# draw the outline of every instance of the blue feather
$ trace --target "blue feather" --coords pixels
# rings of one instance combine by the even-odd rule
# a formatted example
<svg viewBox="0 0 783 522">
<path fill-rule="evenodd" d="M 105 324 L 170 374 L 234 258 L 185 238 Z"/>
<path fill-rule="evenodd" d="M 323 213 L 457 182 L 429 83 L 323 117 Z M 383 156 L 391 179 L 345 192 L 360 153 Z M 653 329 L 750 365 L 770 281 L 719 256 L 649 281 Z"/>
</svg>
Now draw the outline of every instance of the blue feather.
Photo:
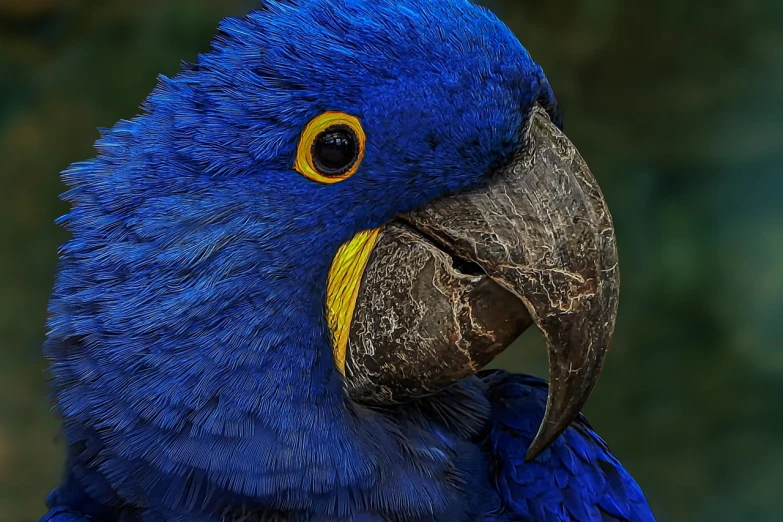
<svg viewBox="0 0 783 522">
<path fill-rule="evenodd" d="M 513 35 L 493 14 L 464 0 L 270 0 L 246 17 L 224 20 L 211 50 L 172 78 L 164 77 L 142 106 L 143 114 L 102 131 L 95 159 L 74 164 L 62 174 L 71 211 L 58 221 L 74 235 L 61 249 L 45 351 L 51 363 L 52 390 L 70 449 L 66 479 L 48 500 L 51 522 L 86 520 L 124 521 L 329 520 L 452 522 L 483 520 L 567 520 L 568 513 L 642 513 L 643 499 L 632 509 L 623 498 L 631 481 L 588 428 L 571 430 L 540 462 L 525 466 L 522 454 L 540 418 L 541 387 L 521 378 L 470 379 L 431 399 L 377 411 L 351 403 L 344 394 L 342 376 L 334 365 L 324 310 L 327 271 L 339 246 L 356 232 L 385 224 L 394 216 L 444 195 L 482 184 L 489 169 L 514 154 L 528 112 L 540 100 L 559 123 L 560 113 L 543 72 Z M 360 173 L 337 185 L 318 185 L 292 170 L 299 133 L 309 120 L 328 109 L 359 115 L 369 141 Z M 572 503 L 585 500 L 581 512 Z"/>
<path fill-rule="evenodd" d="M 482 377 L 489 387 L 489 399 L 493 406 L 490 431 L 487 442 L 491 446 L 497 463 L 498 489 L 505 502 L 520 516 L 543 521 L 564 521 L 605 522 L 614 520 L 625 522 L 654 522 L 654 517 L 637 484 L 610 452 L 604 441 L 596 434 L 582 415 L 537 459 L 529 464 L 524 462 L 525 451 L 535 435 L 545 410 L 547 387 L 545 382 L 533 377 L 497 371 L 481 373 Z"/>
</svg>

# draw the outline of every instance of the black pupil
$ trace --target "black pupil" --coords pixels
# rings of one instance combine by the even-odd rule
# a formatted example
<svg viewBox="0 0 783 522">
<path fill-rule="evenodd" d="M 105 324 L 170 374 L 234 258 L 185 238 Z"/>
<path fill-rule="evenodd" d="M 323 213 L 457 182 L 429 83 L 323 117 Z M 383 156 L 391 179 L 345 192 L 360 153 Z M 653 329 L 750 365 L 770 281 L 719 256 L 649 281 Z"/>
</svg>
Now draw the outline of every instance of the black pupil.
<svg viewBox="0 0 783 522">
<path fill-rule="evenodd" d="M 343 174 L 351 168 L 357 159 L 358 151 L 356 135 L 349 127 L 332 127 L 321 133 L 316 139 L 313 145 L 313 158 L 317 169 L 324 175 L 333 176 Z"/>
</svg>

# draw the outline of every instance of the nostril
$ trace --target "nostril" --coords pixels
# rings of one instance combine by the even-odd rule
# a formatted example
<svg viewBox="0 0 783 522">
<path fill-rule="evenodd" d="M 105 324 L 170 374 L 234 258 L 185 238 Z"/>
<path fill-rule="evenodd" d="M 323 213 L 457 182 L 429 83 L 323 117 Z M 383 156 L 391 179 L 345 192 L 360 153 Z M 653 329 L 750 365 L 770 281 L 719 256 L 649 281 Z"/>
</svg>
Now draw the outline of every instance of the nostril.
<svg viewBox="0 0 783 522">
<path fill-rule="evenodd" d="M 465 275 L 472 276 L 480 276 L 485 274 L 481 267 L 475 263 L 458 257 L 452 256 L 452 263 L 454 268 L 459 272 Z"/>
</svg>

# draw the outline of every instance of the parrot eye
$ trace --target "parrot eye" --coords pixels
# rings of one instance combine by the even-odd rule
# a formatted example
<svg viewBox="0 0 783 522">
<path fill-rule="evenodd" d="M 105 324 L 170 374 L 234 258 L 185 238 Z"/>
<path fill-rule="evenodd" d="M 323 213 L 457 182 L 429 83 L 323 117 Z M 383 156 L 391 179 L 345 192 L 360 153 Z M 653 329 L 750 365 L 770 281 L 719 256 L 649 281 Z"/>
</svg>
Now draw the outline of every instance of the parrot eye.
<svg viewBox="0 0 783 522">
<path fill-rule="evenodd" d="M 312 154 L 315 166 L 323 174 L 329 176 L 338 176 L 348 171 L 355 162 L 358 156 L 358 140 L 355 134 L 350 128 L 343 126 L 334 126 L 321 133 L 313 144 Z"/>
<path fill-rule="evenodd" d="M 344 113 L 330 111 L 322 114 L 310 121 L 302 133 L 299 144 L 294 169 L 311 180 L 325 184 L 332 184 L 347 179 L 357 171 L 364 154 L 365 136 L 359 120 L 355 117 Z"/>
</svg>

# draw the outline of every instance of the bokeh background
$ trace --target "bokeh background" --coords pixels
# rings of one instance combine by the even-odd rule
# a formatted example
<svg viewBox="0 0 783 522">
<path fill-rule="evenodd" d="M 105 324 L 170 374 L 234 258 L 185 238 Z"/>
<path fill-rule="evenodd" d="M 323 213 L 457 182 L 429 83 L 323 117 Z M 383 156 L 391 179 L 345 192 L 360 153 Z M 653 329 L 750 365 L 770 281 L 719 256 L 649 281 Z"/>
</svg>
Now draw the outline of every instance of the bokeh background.
<svg viewBox="0 0 783 522">
<path fill-rule="evenodd" d="M 779 522 L 783 474 L 783 263 L 783 3 L 779 0 L 492 0 L 486 2 L 511 26 L 548 73 L 565 110 L 567 131 L 595 171 L 615 217 L 624 276 L 618 331 L 604 377 L 587 408 L 588 416 L 642 485 L 662 522 Z M 62 457 L 57 421 L 47 401 L 40 348 L 57 247 L 67 236 L 51 222 L 65 212 L 58 173 L 73 161 L 90 158 L 97 128 L 133 116 L 160 73 L 175 74 L 180 61 L 207 49 L 218 19 L 253 8 L 256 0 L 0 0 L 0 522 L 33 522 L 44 512 L 43 497 L 58 481 Z M 545 376 L 545 352 L 533 333 L 504 355 L 499 365 Z"/>
</svg>

